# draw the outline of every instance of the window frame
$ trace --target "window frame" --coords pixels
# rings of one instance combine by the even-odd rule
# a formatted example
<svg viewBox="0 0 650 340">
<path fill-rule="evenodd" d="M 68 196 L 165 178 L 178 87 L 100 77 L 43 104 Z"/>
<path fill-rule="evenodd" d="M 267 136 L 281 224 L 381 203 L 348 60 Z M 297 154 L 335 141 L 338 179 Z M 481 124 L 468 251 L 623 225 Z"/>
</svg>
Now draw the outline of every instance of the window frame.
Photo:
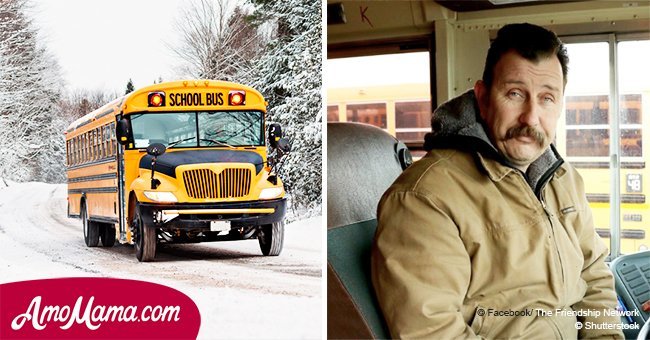
<svg viewBox="0 0 650 340">
<path fill-rule="evenodd" d="M 586 125 L 590 126 L 603 126 L 609 130 L 609 152 L 607 156 L 589 157 L 592 159 L 601 160 L 609 163 L 610 181 L 609 203 L 610 213 L 610 253 L 606 260 L 610 261 L 621 255 L 621 222 L 622 218 L 621 209 L 622 202 L 621 187 L 621 163 L 638 161 L 642 162 L 649 153 L 642 148 L 641 156 L 622 156 L 621 139 L 623 130 L 639 128 L 644 133 L 650 133 L 650 131 L 643 131 L 643 121 L 639 124 L 621 124 L 620 100 L 623 95 L 636 93 L 621 93 L 618 80 L 618 43 L 627 41 L 650 40 L 649 32 L 639 33 L 619 33 L 587 35 L 578 35 L 560 36 L 564 44 L 604 42 L 608 43 L 609 78 L 608 109 L 608 125 Z M 580 162 L 584 157 L 567 157 L 567 161 L 574 162 Z M 571 125 L 565 124 L 565 133 L 569 130 Z M 566 102 L 565 104 L 565 115 L 566 113 Z"/>
</svg>

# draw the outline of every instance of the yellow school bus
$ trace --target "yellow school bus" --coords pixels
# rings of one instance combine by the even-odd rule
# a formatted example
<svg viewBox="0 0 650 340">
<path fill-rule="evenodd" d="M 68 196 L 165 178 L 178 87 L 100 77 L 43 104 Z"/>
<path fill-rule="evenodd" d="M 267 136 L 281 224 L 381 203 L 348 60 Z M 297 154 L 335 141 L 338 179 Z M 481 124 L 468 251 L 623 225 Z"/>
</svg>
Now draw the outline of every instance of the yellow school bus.
<svg viewBox="0 0 650 340">
<path fill-rule="evenodd" d="M 68 216 L 82 219 L 85 244 L 89 247 L 113 246 L 116 241 L 134 244 L 139 262 L 154 260 L 157 243 L 184 243 L 237 240 L 257 238 L 263 255 L 278 256 L 282 250 L 284 234 L 285 194 L 283 184 L 274 171 L 281 156 L 289 151 L 288 140 L 283 138 L 280 125 L 271 124 L 265 129 L 266 102 L 261 94 L 252 88 L 236 83 L 212 80 L 189 80 L 157 84 L 138 90 L 107 104 L 72 123 L 66 131 L 68 190 Z"/>
</svg>

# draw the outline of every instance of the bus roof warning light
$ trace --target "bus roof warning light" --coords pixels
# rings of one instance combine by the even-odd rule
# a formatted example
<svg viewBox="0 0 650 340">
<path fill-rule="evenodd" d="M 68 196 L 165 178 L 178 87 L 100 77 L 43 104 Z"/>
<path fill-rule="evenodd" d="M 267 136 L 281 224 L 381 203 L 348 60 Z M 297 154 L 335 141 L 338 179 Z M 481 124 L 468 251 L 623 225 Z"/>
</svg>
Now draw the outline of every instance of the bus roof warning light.
<svg viewBox="0 0 650 340">
<path fill-rule="evenodd" d="M 158 107 L 165 106 L 165 93 L 163 92 L 150 92 L 148 96 L 148 106 L 151 107 Z"/>
<path fill-rule="evenodd" d="M 246 95 L 245 91 L 230 91 L 229 94 L 228 99 L 228 103 L 230 106 L 234 106 L 245 105 L 245 99 Z"/>
</svg>

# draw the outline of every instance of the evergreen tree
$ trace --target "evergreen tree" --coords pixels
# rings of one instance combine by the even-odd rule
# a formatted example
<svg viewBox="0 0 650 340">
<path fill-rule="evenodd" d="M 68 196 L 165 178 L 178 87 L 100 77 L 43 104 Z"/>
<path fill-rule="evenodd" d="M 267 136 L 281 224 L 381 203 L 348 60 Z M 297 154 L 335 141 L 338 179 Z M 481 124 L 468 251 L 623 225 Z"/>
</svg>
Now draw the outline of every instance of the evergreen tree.
<svg viewBox="0 0 650 340">
<path fill-rule="evenodd" d="M 280 123 L 287 138 L 291 139 L 292 151 L 282 161 L 279 173 L 292 200 L 293 208 L 298 210 L 306 208 L 310 213 L 320 214 L 322 191 L 322 131 L 321 72 L 322 68 L 321 45 L 321 3 L 313 0 L 294 0 L 279 2 L 267 0 L 255 0 L 258 7 L 255 13 L 256 20 L 274 23 L 273 37 L 261 56 L 254 61 L 254 73 L 249 75 L 249 81 L 251 85 L 261 91 L 269 103 L 269 111 L 267 123 Z"/>
<path fill-rule="evenodd" d="M 126 86 L 125 95 L 130 93 L 134 91 L 135 89 L 132 79 L 129 79 L 129 80 Z"/>
</svg>

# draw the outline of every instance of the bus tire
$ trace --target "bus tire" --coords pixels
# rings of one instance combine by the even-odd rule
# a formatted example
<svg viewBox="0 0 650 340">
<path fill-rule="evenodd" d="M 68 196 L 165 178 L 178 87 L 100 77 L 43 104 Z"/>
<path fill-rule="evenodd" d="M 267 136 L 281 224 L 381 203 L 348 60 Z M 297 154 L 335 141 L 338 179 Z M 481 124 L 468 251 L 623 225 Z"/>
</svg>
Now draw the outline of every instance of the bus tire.
<svg viewBox="0 0 650 340">
<path fill-rule="evenodd" d="M 88 214 L 86 202 L 82 202 L 81 209 L 81 216 L 84 235 L 84 239 L 85 243 L 88 247 L 96 247 L 99 243 L 99 224 L 95 222 L 90 221 Z"/>
<path fill-rule="evenodd" d="M 141 213 L 140 205 L 136 201 L 133 221 L 132 223 L 135 234 L 134 241 L 137 259 L 141 262 L 150 262 L 154 260 L 156 249 L 156 241 L 157 243 L 156 231 L 154 227 L 145 223 Z"/>
<path fill-rule="evenodd" d="M 100 236 L 101 242 L 103 247 L 111 247 L 115 244 L 116 240 L 116 232 L 115 225 L 113 224 L 103 224 L 101 229 Z"/>
<path fill-rule="evenodd" d="M 262 224 L 260 232 L 258 235 L 258 239 L 261 251 L 266 256 L 278 256 L 281 252 L 283 247 L 284 231 L 284 222 L 280 221 L 271 224 L 263 225 Z"/>
</svg>

